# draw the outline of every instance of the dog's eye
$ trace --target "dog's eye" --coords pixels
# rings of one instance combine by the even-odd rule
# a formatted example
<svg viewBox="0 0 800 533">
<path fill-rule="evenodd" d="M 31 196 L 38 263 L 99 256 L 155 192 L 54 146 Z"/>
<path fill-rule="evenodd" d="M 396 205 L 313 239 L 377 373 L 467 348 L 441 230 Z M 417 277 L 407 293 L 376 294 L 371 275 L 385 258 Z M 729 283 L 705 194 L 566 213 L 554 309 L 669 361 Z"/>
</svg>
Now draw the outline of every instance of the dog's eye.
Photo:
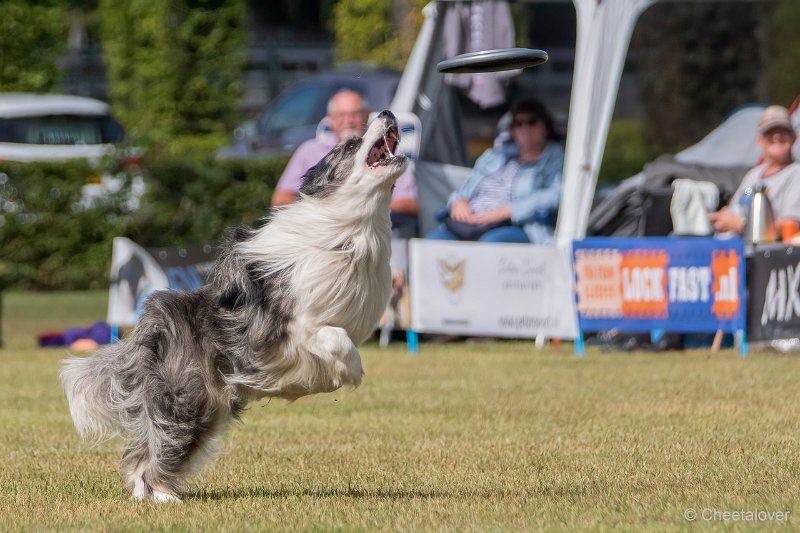
<svg viewBox="0 0 800 533">
<path fill-rule="evenodd" d="M 345 150 L 348 151 L 355 151 L 360 145 L 362 141 L 360 138 L 354 137 L 352 138 L 351 138 L 345 142 Z"/>
</svg>

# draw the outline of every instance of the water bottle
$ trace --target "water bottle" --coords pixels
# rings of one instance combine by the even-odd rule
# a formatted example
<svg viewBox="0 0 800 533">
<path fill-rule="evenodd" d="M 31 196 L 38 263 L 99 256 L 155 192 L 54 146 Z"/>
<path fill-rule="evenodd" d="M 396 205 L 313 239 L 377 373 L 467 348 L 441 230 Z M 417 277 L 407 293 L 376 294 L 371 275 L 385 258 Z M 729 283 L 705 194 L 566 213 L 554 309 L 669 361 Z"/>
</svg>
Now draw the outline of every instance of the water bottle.
<svg viewBox="0 0 800 533">
<path fill-rule="evenodd" d="M 776 234 L 774 214 L 771 203 L 766 194 L 766 186 L 762 183 L 758 183 L 753 189 L 747 218 L 744 233 L 745 242 L 754 244 L 772 242 L 776 241 Z"/>
</svg>

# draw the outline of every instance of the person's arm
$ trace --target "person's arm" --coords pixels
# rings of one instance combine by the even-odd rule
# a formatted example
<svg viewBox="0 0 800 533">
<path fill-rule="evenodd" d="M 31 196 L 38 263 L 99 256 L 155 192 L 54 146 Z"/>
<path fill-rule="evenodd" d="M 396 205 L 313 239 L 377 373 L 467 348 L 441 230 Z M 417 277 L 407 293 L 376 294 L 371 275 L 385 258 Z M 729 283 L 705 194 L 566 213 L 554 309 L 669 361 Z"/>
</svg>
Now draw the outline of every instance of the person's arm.
<svg viewBox="0 0 800 533">
<path fill-rule="evenodd" d="M 271 201 L 271 206 L 276 207 L 286 205 L 293 203 L 298 197 L 298 193 L 290 190 L 284 189 L 276 189 L 273 193 Z"/>
<path fill-rule="evenodd" d="M 476 224 L 488 224 L 512 219 L 512 208 L 510 204 L 503 206 L 474 215 L 473 215 L 469 221 Z"/>
<path fill-rule="evenodd" d="M 723 233 L 734 232 L 738 234 L 743 234 L 746 222 L 741 202 L 744 191 L 749 187 L 753 186 L 761 174 L 762 166 L 757 166 L 746 173 L 737 189 L 727 205 L 715 212 L 709 213 L 707 217 L 716 233 Z"/>
<path fill-rule="evenodd" d="M 745 218 L 727 207 L 724 207 L 718 211 L 709 214 L 708 219 L 712 224 L 715 231 L 719 233 L 734 232 L 740 234 L 744 233 L 745 222 Z"/>
<path fill-rule="evenodd" d="M 321 147 L 313 138 L 300 145 L 292 156 L 284 170 L 277 184 L 272 196 L 271 205 L 276 206 L 286 205 L 293 202 L 297 199 L 299 189 L 301 188 L 304 174 L 325 155 L 324 147 Z"/>
<path fill-rule="evenodd" d="M 533 189 L 533 182 L 529 193 L 512 199 L 511 208 L 511 220 L 516 224 L 524 224 L 532 221 L 539 212 L 549 213 L 558 209 L 561 197 L 563 160 L 563 152 L 558 145 L 551 143 L 546 150 L 542 160 L 532 169 L 526 169 L 525 179 L 537 180 L 537 174 L 542 177 L 538 182 L 539 188 Z"/>
<path fill-rule="evenodd" d="M 561 194 L 562 175 L 560 166 L 556 169 L 539 169 L 534 171 L 545 172 L 550 172 L 550 175 L 546 177 L 542 187 L 537 189 L 531 190 L 529 194 L 512 199 L 511 208 L 511 220 L 517 224 L 523 224 L 533 219 L 537 213 L 541 211 L 546 212 L 557 210 L 560 202 Z"/>
<path fill-rule="evenodd" d="M 398 198 L 396 199 L 392 199 L 390 206 L 391 212 L 411 215 L 416 215 L 418 212 L 418 201 L 413 198 Z"/>
<path fill-rule="evenodd" d="M 461 222 L 465 222 L 472 223 L 474 216 L 467 200 L 462 198 L 459 198 L 450 203 L 449 215 L 451 219 Z"/>
</svg>

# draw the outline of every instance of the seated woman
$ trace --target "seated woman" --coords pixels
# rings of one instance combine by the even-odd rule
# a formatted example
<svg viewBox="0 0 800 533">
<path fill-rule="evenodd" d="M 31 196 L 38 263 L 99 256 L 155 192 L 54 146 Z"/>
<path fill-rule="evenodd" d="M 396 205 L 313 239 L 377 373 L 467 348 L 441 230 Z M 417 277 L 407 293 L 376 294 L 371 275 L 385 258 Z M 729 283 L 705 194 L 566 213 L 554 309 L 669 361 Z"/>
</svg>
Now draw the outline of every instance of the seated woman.
<svg viewBox="0 0 800 533">
<path fill-rule="evenodd" d="M 441 225 L 427 234 L 426 238 L 444 240 L 475 240 L 483 242 L 546 243 L 553 240 L 555 217 L 560 198 L 564 156 L 562 147 L 555 139 L 554 123 L 550 114 L 540 102 L 533 100 L 524 100 L 512 105 L 511 135 L 514 142 L 504 146 L 487 150 L 478 159 L 470 176 L 460 189 L 452 194 L 448 203 L 448 216 Z"/>
</svg>

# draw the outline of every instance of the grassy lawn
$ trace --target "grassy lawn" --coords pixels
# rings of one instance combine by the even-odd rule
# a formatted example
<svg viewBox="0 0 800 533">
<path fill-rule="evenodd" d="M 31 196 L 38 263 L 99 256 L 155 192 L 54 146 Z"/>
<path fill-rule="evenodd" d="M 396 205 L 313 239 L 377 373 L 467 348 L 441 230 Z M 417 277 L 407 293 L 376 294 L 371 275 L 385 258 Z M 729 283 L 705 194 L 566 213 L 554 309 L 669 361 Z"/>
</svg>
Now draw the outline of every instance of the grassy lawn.
<svg viewBox="0 0 800 533">
<path fill-rule="evenodd" d="M 122 450 L 119 441 L 94 447 L 78 442 L 56 377 L 64 349 L 36 349 L 35 333 L 91 324 L 105 315 L 105 293 L 32 294 L 11 292 L 4 297 L 3 329 L 6 346 L 0 354 L 0 530 L 229 531 L 299 530 L 342 531 L 411 530 L 485 531 L 622 529 L 627 530 L 750 529 L 755 525 L 767 529 L 798 527 L 800 516 L 800 357 L 757 352 L 744 360 L 732 351 L 655 354 L 609 354 L 591 350 L 585 359 L 575 358 L 570 345 L 537 351 L 530 342 L 423 345 L 418 356 L 407 355 L 400 343 L 384 350 L 369 344 L 361 350 L 367 375 L 360 389 L 302 399 L 292 405 L 279 401 L 254 403 L 226 436 L 224 454 L 194 479 L 182 505 L 161 505 L 128 501 L 116 468 Z M 790 512 L 787 522 L 703 521 L 702 510 Z M 688 507 L 698 510 L 697 523 L 687 522 L 683 515 Z"/>
</svg>

